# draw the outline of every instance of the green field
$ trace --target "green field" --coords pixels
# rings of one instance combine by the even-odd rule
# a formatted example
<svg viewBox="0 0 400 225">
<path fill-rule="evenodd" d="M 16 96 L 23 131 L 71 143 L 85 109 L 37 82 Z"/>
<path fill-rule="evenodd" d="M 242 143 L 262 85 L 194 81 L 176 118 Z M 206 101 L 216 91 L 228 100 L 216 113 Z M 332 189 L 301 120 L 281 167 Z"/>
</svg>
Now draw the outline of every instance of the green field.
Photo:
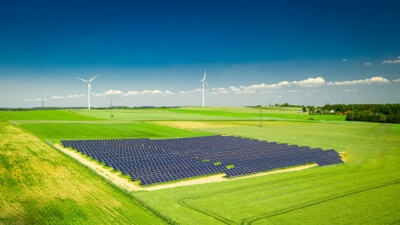
<svg viewBox="0 0 400 225">
<path fill-rule="evenodd" d="M 32 124 L 21 124 L 20 126 L 24 129 L 34 134 L 43 139 L 59 140 L 64 139 L 106 139 L 129 138 L 164 138 L 189 137 L 211 135 L 207 132 L 202 132 L 190 131 L 174 128 L 159 125 L 139 122 L 141 123 L 108 124 L 86 123 L 76 124 L 60 123 L 62 124 L 52 123 L 46 123 L 40 124 L 36 123 Z"/>
<path fill-rule="evenodd" d="M 95 173 L 87 169 L 51 147 L 36 137 L 2 121 L 0 128 L 0 224 L 112 224 L 116 222 L 120 224 L 164 224 L 163 220 L 145 208 L 129 196 L 100 179 Z"/>
<path fill-rule="evenodd" d="M 0 121 L 13 121 L 1 123 L 0 179 L 1 187 L 0 224 L 19 223 L 42 223 L 46 221 L 53 223 L 70 223 L 81 222 L 89 224 L 133 223 L 138 224 L 161 224 L 161 218 L 180 224 L 385 224 L 400 224 L 399 204 L 400 196 L 400 125 L 344 121 L 344 116 L 327 115 L 315 116 L 297 113 L 298 108 L 272 108 L 263 110 L 263 125 L 259 127 L 259 110 L 239 107 L 218 107 L 213 108 L 141 109 L 114 110 L 111 118 L 109 110 L 0 112 Z M 224 182 L 173 188 L 149 192 L 145 191 L 125 193 L 100 179 L 97 175 L 44 143 L 45 138 L 55 142 L 64 139 L 94 139 L 144 137 L 155 138 L 188 137 L 214 134 L 234 135 L 284 143 L 331 149 L 345 153 L 346 164 L 320 167 L 294 172 L 232 180 Z"/>
<path fill-rule="evenodd" d="M 37 110 L 35 111 L 0 111 L 0 121 L 5 121 L 22 120 L 27 121 L 25 120 L 36 121 L 48 121 L 46 120 L 53 121 L 71 121 L 100 120 L 97 118 L 95 118 L 91 116 L 87 116 L 71 111 L 54 110 L 50 111 L 46 110 Z"/>
<path fill-rule="evenodd" d="M 86 110 L 76 111 L 83 115 L 103 119 L 110 119 L 116 121 L 171 121 L 169 120 L 176 121 L 231 121 L 229 120 L 237 121 L 260 120 L 260 110 L 255 108 L 235 107 L 217 107 L 209 108 L 188 107 L 184 108 L 169 108 L 139 109 L 120 109 L 112 111 L 113 117 L 111 117 L 111 110 L 92 110 L 90 111 Z M 330 115 L 313 115 L 311 116 L 306 113 L 300 113 L 296 112 L 301 108 L 293 108 L 275 107 L 273 108 L 266 108 L 262 110 L 263 120 L 291 120 L 289 121 L 297 120 L 302 121 L 311 118 L 316 121 L 344 121 L 346 116 Z"/>
</svg>

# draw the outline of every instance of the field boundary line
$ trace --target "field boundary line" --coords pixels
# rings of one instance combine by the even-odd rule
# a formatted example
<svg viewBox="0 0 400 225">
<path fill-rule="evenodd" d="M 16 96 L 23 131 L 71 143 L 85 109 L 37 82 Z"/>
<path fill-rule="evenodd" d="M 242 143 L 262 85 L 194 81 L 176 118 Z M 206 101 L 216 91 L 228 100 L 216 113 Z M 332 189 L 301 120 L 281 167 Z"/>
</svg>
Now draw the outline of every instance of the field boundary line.
<svg viewBox="0 0 400 225">
<path fill-rule="evenodd" d="M 400 184 L 400 180 L 396 180 L 394 181 L 379 185 L 374 185 L 354 190 L 346 192 L 342 194 L 334 195 L 332 195 L 328 197 L 319 199 L 306 203 L 291 207 L 287 209 L 279 211 L 269 213 L 257 216 L 247 218 L 247 219 L 242 220 L 240 224 L 251 224 L 256 221 L 272 217 L 277 216 L 288 213 L 306 208 L 324 203 L 330 201 L 357 194 L 367 191 L 368 191 L 385 187 L 393 185 L 397 185 Z"/>
<path fill-rule="evenodd" d="M 231 188 L 226 190 L 220 191 L 215 192 L 211 194 L 210 193 L 202 194 L 195 196 L 183 197 L 185 198 L 178 199 L 177 203 L 182 206 L 193 210 L 216 219 L 227 224 L 230 224 L 226 222 L 228 221 L 234 224 L 238 224 L 224 217 L 218 215 L 214 213 L 200 207 L 197 207 L 185 201 L 190 200 L 194 200 L 212 196 L 220 194 L 230 193 L 244 188 L 244 187 L 237 187 L 235 188 Z M 287 179 L 282 179 L 266 183 L 262 183 L 254 184 L 249 186 L 245 186 L 246 189 L 247 188 L 251 187 L 252 188 L 263 187 L 269 184 L 276 184 L 290 180 L 293 180 L 293 178 L 285 178 Z M 239 179 L 248 178 L 248 176 L 247 176 L 239 178 Z M 300 179 L 304 178 L 304 176 L 302 177 L 294 178 L 296 179 Z M 313 175 L 309 175 L 306 177 L 311 176 L 315 176 Z"/>
<path fill-rule="evenodd" d="M 185 202 L 186 199 L 179 199 L 177 203 L 182 206 L 186 208 L 191 209 L 204 215 L 208 216 L 217 220 L 225 224 L 237 224 L 237 223 L 231 220 L 227 219 L 227 218 L 211 212 L 205 211 L 207 210 L 202 210 L 201 208 L 193 206 Z"/>
</svg>

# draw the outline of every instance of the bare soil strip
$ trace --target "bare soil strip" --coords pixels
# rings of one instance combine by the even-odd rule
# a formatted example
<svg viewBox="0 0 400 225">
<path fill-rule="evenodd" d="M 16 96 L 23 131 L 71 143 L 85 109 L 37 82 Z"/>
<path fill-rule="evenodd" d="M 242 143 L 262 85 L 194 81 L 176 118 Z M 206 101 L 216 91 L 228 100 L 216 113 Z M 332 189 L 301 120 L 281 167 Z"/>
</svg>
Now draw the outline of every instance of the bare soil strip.
<svg viewBox="0 0 400 225">
<path fill-rule="evenodd" d="M 176 182 L 164 184 L 157 185 L 153 185 L 149 187 L 141 187 L 137 185 L 133 182 L 125 178 L 119 176 L 118 173 L 112 171 L 105 168 L 101 165 L 94 161 L 90 160 L 77 151 L 72 150 L 64 147 L 58 144 L 52 145 L 59 150 L 70 156 L 78 161 L 82 164 L 96 171 L 100 175 L 111 182 L 120 187 L 129 191 L 152 191 L 170 188 L 185 186 L 218 182 L 223 182 L 233 180 L 243 179 L 274 174 L 280 173 L 297 171 L 317 166 L 317 164 L 311 164 L 294 167 L 283 169 L 249 175 L 235 178 L 228 179 L 225 174 L 218 174 L 200 178 L 196 179 L 184 180 Z"/>
</svg>

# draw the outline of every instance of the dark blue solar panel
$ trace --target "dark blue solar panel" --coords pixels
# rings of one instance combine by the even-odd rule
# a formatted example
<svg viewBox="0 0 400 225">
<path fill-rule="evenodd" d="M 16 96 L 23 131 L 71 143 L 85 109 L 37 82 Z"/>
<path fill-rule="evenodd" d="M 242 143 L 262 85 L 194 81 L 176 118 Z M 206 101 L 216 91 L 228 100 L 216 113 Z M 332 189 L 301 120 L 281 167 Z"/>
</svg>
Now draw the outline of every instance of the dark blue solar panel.
<svg viewBox="0 0 400 225">
<path fill-rule="evenodd" d="M 62 141 L 63 146 L 73 148 L 128 175 L 134 180 L 140 180 L 142 185 L 148 185 L 156 183 L 224 172 L 229 177 L 240 176 L 264 171 L 311 163 L 316 163 L 320 166 L 343 163 L 337 152 L 333 150 L 325 151 L 319 148 L 314 149 L 284 144 L 230 136 L 210 136 L 201 137 L 174 139 L 163 139 L 151 140 L 146 138 L 138 139 L 96 140 L 66 140 Z M 226 165 L 235 165 L 234 169 L 227 169 Z M 214 162 L 220 162 L 222 165 L 214 165 Z"/>
</svg>

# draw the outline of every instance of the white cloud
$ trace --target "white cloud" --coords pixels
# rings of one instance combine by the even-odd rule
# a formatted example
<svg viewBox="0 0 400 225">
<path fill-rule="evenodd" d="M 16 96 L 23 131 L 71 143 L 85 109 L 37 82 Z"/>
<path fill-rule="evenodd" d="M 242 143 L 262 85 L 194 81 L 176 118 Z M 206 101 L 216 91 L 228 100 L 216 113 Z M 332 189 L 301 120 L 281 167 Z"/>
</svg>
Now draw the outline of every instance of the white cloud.
<svg viewBox="0 0 400 225">
<path fill-rule="evenodd" d="M 232 86 L 228 88 L 230 89 L 230 90 L 235 92 L 236 91 L 240 91 L 240 88 L 234 87 L 236 86 Z"/>
<path fill-rule="evenodd" d="M 318 78 L 310 78 L 300 81 L 294 81 L 290 83 L 292 84 L 304 87 L 315 87 L 320 86 L 325 84 L 325 82 L 324 78 L 320 77 L 316 77 Z"/>
<path fill-rule="evenodd" d="M 105 92 L 104 91 L 104 95 L 108 96 L 111 95 L 121 95 L 124 93 L 120 90 L 109 90 Z"/>
<path fill-rule="evenodd" d="M 86 95 L 82 94 L 71 94 L 73 95 L 69 95 L 66 97 L 71 98 L 82 98 Z"/>
<path fill-rule="evenodd" d="M 105 96 L 109 96 L 113 95 L 111 96 L 120 95 L 124 95 L 124 93 L 120 90 L 114 90 L 110 89 L 112 90 L 108 90 L 103 93 L 92 94 L 95 96 L 100 97 Z"/>
<path fill-rule="evenodd" d="M 227 94 L 231 93 L 229 92 L 230 91 L 225 88 L 219 87 L 221 88 L 212 88 L 213 91 L 209 94 L 213 95 L 226 94 Z"/>
<path fill-rule="evenodd" d="M 325 84 L 325 80 L 321 77 L 316 77 L 318 78 L 309 78 L 304 80 L 298 81 L 294 81 L 290 82 L 286 81 L 282 81 L 278 83 L 272 84 L 260 83 L 262 84 L 255 84 L 248 86 L 242 86 L 238 87 L 234 86 L 230 86 L 228 89 L 220 87 L 221 88 L 213 88 L 211 94 L 215 95 L 222 94 L 227 94 L 231 93 L 236 94 L 254 94 L 258 91 L 262 89 L 261 94 L 272 93 L 276 92 L 272 90 L 275 90 L 280 89 L 284 87 L 289 87 L 293 85 L 304 87 L 315 87 L 320 86 Z M 295 93 L 299 91 L 296 90 L 290 90 L 289 92 Z M 180 92 L 181 94 L 185 93 L 189 93 L 187 92 Z"/>
<path fill-rule="evenodd" d="M 203 90 L 199 88 L 200 89 L 197 89 L 189 91 L 180 91 L 177 93 L 185 95 L 186 94 L 191 94 L 202 93 Z"/>
<path fill-rule="evenodd" d="M 140 94 L 138 91 L 128 91 L 128 92 L 123 94 L 123 96 L 136 96 Z"/>
<path fill-rule="evenodd" d="M 392 60 L 388 60 L 382 61 L 382 64 L 391 64 L 400 63 L 400 56 L 398 57 L 396 58 L 398 59 Z"/>
<path fill-rule="evenodd" d="M 373 64 L 370 62 L 365 62 L 364 64 L 365 66 L 369 66 Z"/>
<path fill-rule="evenodd" d="M 212 88 L 213 91 L 224 91 L 227 89 L 225 88 L 221 88 L 223 87 L 219 88 Z"/>
<path fill-rule="evenodd" d="M 355 92 L 358 90 L 356 89 L 345 89 L 341 91 L 345 92 Z"/>
<path fill-rule="evenodd" d="M 174 95 L 176 94 L 168 90 L 167 89 L 164 93 L 164 95 Z"/>
<path fill-rule="evenodd" d="M 255 94 L 256 92 L 257 91 L 251 88 L 248 88 L 252 86 L 244 87 L 246 86 L 242 86 L 239 88 L 234 86 L 230 86 L 232 87 L 229 87 L 229 89 L 232 93 L 237 94 Z"/>
<path fill-rule="evenodd" d="M 280 95 L 278 96 L 277 97 L 277 98 L 281 98 L 284 97 Z"/>
<path fill-rule="evenodd" d="M 308 96 L 312 94 L 310 93 L 306 93 L 307 94 L 304 94 Z"/>
<path fill-rule="evenodd" d="M 160 90 L 144 90 L 139 93 L 141 95 L 146 95 L 159 96 L 157 95 L 168 96 L 174 95 L 176 94 L 168 90 L 164 91 L 164 92 Z M 130 92 L 134 95 L 138 93 L 135 92 Z"/>
<path fill-rule="evenodd" d="M 63 99 L 65 98 L 62 96 L 53 96 L 49 98 L 50 100 Z"/>
<path fill-rule="evenodd" d="M 396 79 L 394 80 L 393 81 L 393 82 L 400 83 L 400 79 Z"/>
<path fill-rule="evenodd" d="M 285 86 L 290 86 L 290 83 L 287 81 L 282 81 L 279 83 L 277 84 L 282 87 Z"/>
<path fill-rule="evenodd" d="M 343 58 L 342 61 L 347 61 L 347 59 L 345 58 Z"/>
<path fill-rule="evenodd" d="M 374 77 L 370 78 L 362 80 L 345 81 L 339 82 L 329 82 L 326 84 L 331 85 L 350 85 L 367 84 L 379 83 L 382 84 L 389 83 L 391 82 L 387 79 L 383 77 Z"/>
<path fill-rule="evenodd" d="M 28 102 L 36 102 L 47 101 L 47 99 L 45 98 L 37 98 L 33 99 L 26 99 L 23 101 Z"/>
<path fill-rule="evenodd" d="M 144 90 L 139 93 L 142 95 L 159 95 L 163 94 L 163 92 L 159 90 Z"/>
<path fill-rule="evenodd" d="M 247 94 L 254 94 L 257 92 L 254 90 L 243 90 L 242 93 Z"/>
<path fill-rule="evenodd" d="M 290 86 L 290 83 L 287 81 L 283 81 L 276 84 L 267 84 L 263 83 L 259 84 L 255 84 L 248 86 L 240 86 L 240 89 L 247 90 L 256 90 L 273 89 L 277 89 L 281 88 L 285 86 Z"/>
<path fill-rule="evenodd" d="M 119 96 L 126 97 L 130 96 L 149 95 L 155 96 L 157 95 L 161 95 L 165 96 L 176 95 L 171 91 L 167 90 L 163 92 L 164 91 L 158 90 L 144 90 L 140 92 L 138 91 L 132 91 L 124 92 L 120 90 L 109 90 L 101 94 L 95 94 L 95 96 Z"/>
</svg>

